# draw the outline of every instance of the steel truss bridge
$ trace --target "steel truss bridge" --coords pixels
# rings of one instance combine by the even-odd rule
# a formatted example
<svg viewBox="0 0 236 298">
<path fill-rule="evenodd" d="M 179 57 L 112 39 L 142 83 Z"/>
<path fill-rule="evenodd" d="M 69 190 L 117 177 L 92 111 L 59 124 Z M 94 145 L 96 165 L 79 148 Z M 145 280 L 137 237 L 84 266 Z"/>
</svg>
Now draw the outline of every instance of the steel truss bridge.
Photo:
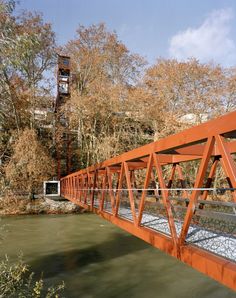
<svg viewBox="0 0 236 298">
<path fill-rule="evenodd" d="M 80 170 L 61 179 L 61 192 L 62 196 L 84 208 L 93 212 L 123 229 L 198 270 L 232 289 L 236 290 L 236 165 L 235 161 L 236 145 L 236 111 L 221 117 L 152 143 L 148 144 L 85 169 Z M 216 184 L 216 180 L 221 182 L 220 186 Z"/>
</svg>

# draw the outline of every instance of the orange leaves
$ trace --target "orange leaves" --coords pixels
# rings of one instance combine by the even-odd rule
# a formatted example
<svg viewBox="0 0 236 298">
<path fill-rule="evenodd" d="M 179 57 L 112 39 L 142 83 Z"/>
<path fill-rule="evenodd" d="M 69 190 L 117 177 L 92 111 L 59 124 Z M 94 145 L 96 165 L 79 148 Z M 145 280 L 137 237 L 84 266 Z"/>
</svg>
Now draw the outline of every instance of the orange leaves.
<svg viewBox="0 0 236 298">
<path fill-rule="evenodd" d="M 62 51 L 70 55 L 72 64 L 72 72 L 74 72 L 76 77 L 75 81 L 76 89 L 82 94 L 87 92 L 91 93 L 94 86 L 100 85 L 101 87 L 108 84 L 113 85 L 122 84 L 120 85 L 128 84 L 135 81 L 144 63 L 143 59 L 137 55 L 132 55 L 124 44 L 119 41 L 117 35 L 113 32 L 108 31 L 103 23 L 96 25 L 92 25 L 86 28 L 84 26 L 80 26 L 77 30 L 77 35 L 76 39 L 69 41 Z"/>
<path fill-rule="evenodd" d="M 11 190 L 29 190 L 27 191 L 37 190 L 37 188 L 41 186 L 42 181 L 47 180 L 48 178 L 53 176 L 55 170 L 53 160 L 49 156 L 45 149 L 39 141 L 37 135 L 35 131 L 30 129 L 25 129 L 20 136 L 13 146 L 13 154 L 10 161 L 6 167 L 6 176 L 10 184 Z"/>
</svg>

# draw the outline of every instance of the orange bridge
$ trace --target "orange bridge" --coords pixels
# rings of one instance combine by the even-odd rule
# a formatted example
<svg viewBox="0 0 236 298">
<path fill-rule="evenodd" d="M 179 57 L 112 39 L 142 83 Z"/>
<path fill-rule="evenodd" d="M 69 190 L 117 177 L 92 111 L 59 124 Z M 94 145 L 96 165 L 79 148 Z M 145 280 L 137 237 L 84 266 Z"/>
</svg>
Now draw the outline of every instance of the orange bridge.
<svg viewBox="0 0 236 298">
<path fill-rule="evenodd" d="M 69 200 L 101 216 L 121 228 L 180 260 L 236 291 L 236 166 L 235 162 L 236 144 L 236 111 L 219 118 L 194 127 L 177 134 L 146 145 L 69 175 L 61 179 L 61 194 Z"/>
</svg>

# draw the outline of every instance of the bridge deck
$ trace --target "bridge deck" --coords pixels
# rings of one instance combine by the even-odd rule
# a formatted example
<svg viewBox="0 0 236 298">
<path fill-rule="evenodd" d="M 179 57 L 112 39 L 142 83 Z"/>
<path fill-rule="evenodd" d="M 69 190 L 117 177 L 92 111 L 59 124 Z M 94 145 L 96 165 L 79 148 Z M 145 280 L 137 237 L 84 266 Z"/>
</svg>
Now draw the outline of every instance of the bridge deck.
<svg viewBox="0 0 236 298">
<path fill-rule="evenodd" d="M 204 228 L 197 225 L 190 225 L 189 231 L 186 240 L 187 243 L 190 243 L 220 256 L 228 259 L 232 261 L 236 262 L 236 237 L 229 234 L 208 230 Z M 171 235 L 167 218 L 163 216 L 154 215 L 144 212 L 142 219 L 141 226 L 143 226 L 151 229 L 165 234 L 169 237 Z M 133 218 L 131 208 L 126 207 L 119 207 L 119 217 L 123 218 L 133 223 Z M 176 228 L 178 236 L 180 234 L 183 223 L 179 221 L 175 221 Z M 103 211 L 112 214 L 111 204 L 109 203 L 104 205 Z M 94 206 L 95 208 L 99 208 L 99 201 L 95 199 Z"/>
<path fill-rule="evenodd" d="M 71 174 L 61 179 L 61 187 L 62 195 L 79 205 L 92 211 L 132 234 L 188 264 L 236 291 L 236 166 L 235 162 L 236 148 L 236 111 L 226 115 L 149 144 L 140 147 Z M 222 198 L 214 200 L 213 195 L 219 191 L 222 192 Z M 155 195 L 154 200 L 149 199 L 150 189 Z M 220 179 L 216 173 L 221 173 Z M 159 187 L 154 188 L 153 184 Z M 211 189 L 215 193 L 210 193 Z"/>
<path fill-rule="evenodd" d="M 208 230 L 195 225 L 190 225 L 189 231 L 186 240 L 186 244 L 181 250 L 181 260 L 196 269 L 212 277 L 234 290 L 236 290 L 236 237 L 223 233 Z M 103 210 L 100 209 L 100 200 L 94 199 L 93 209 L 90 202 L 85 203 L 69 195 L 65 195 L 66 198 L 84 208 L 90 210 L 115 224 L 121 228 L 138 237 L 173 256 L 174 256 L 170 231 L 167 218 L 163 216 L 155 215 L 144 212 L 140 227 L 134 227 L 132 212 L 130 208 L 120 206 L 118 216 L 113 216 L 111 205 L 108 201 L 104 205 Z M 179 235 L 182 227 L 181 222 L 175 221 L 178 233 Z M 214 267 L 214 275 L 208 273 L 211 271 Z"/>
</svg>

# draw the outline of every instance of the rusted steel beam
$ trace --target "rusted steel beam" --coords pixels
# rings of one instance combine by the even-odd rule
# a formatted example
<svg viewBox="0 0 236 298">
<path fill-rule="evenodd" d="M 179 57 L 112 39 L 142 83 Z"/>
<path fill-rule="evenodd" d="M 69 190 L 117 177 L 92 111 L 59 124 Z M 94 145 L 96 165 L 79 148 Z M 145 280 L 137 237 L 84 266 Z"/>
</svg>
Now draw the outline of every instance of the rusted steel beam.
<svg viewBox="0 0 236 298">
<path fill-rule="evenodd" d="M 112 210 L 113 215 L 115 211 L 115 198 L 112 185 L 112 175 L 111 171 L 109 167 L 107 167 L 107 174 L 108 182 L 109 194 L 111 202 Z"/>
<path fill-rule="evenodd" d="M 226 147 L 228 152 L 231 154 L 236 153 L 236 141 L 232 141 L 227 143 L 224 142 L 224 146 Z M 214 155 L 221 155 L 221 153 L 219 149 L 219 145 L 218 144 L 215 148 Z"/>
<path fill-rule="evenodd" d="M 125 161 L 124 164 L 124 168 L 125 174 L 127 185 L 129 197 L 130 203 L 133 219 L 135 225 L 137 225 L 137 219 L 135 205 L 133 193 L 132 188 L 130 177 L 130 174 L 128 165 Z"/>
<path fill-rule="evenodd" d="M 115 216 L 119 215 L 118 214 L 118 212 L 120 201 L 120 195 L 123 181 L 124 173 L 124 165 L 122 162 L 121 170 L 119 174 L 118 188 L 116 196 L 116 201 L 115 212 Z"/>
<path fill-rule="evenodd" d="M 197 189 L 202 187 L 203 182 L 208 165 L 212 152 L 215 141 L 215 137 L 210 137 L 207 141 L 204 152 L 198 172 L 195 182 L 194 187 L 195 188 L 192 193 L 190 198 L 190 202 L 188 206 L 187 213 L 186 213 L 179 241 L 179 245 L 182 246 L 185 241 L 188 231 L 195 209 L 198 197 L 200 193 L 201 192 Z"/>
<path fill-rule="evenodd" d="M 181 246 L 181 260 L 185 263 L 191 266 L 195 269 L 205 274 L 219 282 L 235 291 L 236 291 L 236 263 L 233 263 L 225 259 L 208 252 L 192 245 L 186 246 Z"/>
<path fill-rule="evenodd" d="M 93 179 L 93 183 L 91 197 L 92 198 L 91 205 L 91 209 L 90 209 L 92 212 L 94 205 L 95 190 L 95 189 L 97 185 L 97 172 L 95 169 Z"/>
<path fill-rule="evenodd" d="M 217 166 L 219 162 L 219 158 L 217 157 L 215 157 L 212 165 L 210 171 L 209 175 L 206 182 L 205 188 L 210 188 L 211 186 L 216 172 Z M 202 197 L 201 195 L 201 200 L 206 200 L 209 192 L 209 190 L 205 190 L 203 193 Z"/>
<path fill-rule="evenodd" d="M 203 154 L 204 149 L 204 145 L 202 144 L 196 144 L 194 145 L 188 145 L 184 147 L 180 148 L 172 149 L 172 154 L 181 155 L 193 155 L 202 156 Z"/>
<path fill-rule="evenodd" d="M 191 161 L 196 160 L 198 160 L 202 158 L 202 155 L 172 155 L 172 163 L 178 163 Z"/>
<path fill-rule="evenodd" d="M 116 173 L 120 171 L 121 169 L 121 165 L 120 167 L 116 167 L 112 166 L 113 167 L 109 167 L 110 172 L 112 173 Z M 108 167 L 107 166 L 107 168 L 108 168 Z"/>
<path fill-rule="evenodd" d="M 77 198 L 81 201 L 83 193 L 83 177 L 82 174 L 79 178 L 79 198 Z"/>
<path fill-rule="evenodd" d="M 146 194 L 146 190 L 148 187 L 151 175 L 153 163 L 153 157 L 151 154 L 149 157 L 147 169 L 145 179 L 143 188 L 140 202 L 139 206 L 138 219 L 137 224 L 140 226 L 142 219 L 143 212 L 145 203 Z"/>
<path fill-rule="evenodd" d="M 171 238 L 165 235 L 152 230 L 145 227 L 141 227 L 135 226 L 132 222 L 119 217 L 116 217 L 106 212 L 99 212 L 99 210 L 95 208 L 94 207 L 93 212 L 99 215 L 103 218 L 107 220 L 137 237 L 140 238 L 145 241 L 167 253 L 170 255 L 175 256 L 175 252 Z"/>
<path fill-rule="evenodd" d="M 230 179 L 233 186 L 234 187 L 236 188 L 236 167 L 235 162 L 234 162 L 229 150 L 223 137 L 219 135 L 216 135 L 216 141 L 219 151 L 220 154 L 224 162 L 223 166 L 226 174 Z"/>
<path fill-rule="evenodd" d="M 195 144 L 197 145 L 193 145 L 181 148 L 176 149 L 173 151 L 179 155 L 190 155 L 203 156 L 204 146 L 203 144 Z M 228 148 L 231 154 L 234 153 L 236 153 L 236 141 L 232 141 L 225 144 Z M 214 156 L 220 155 L 219 149 L 216 145 L 215 147 L 212 154 Z"/>
<path fill-rule="evenodd" d="M 152 153 L 162 153 L 165 151 L 172 149 L 177 149 L 191 145 L 191 144 L 203 142 L 210 137 L 216 135 L 222 135 L 225 133 L 232 133 L 236 131 L 236 111 L 235 111 L 218 118 L 188 129 L 184 131 L 179 133 L 160 140 L 146 145 L 135 149 L 131 151 L 127 152 L 96 165 L 89 167 L 88 170 L 91 171 L 108 166 L 114 165 L 126 161 L 130 161 L 150 155 Z M 78 171 L 82 173 L 88 169 Z"/>
<path fill-rule="evenodd" d="M 173 164 L 171 171 L 170 177 L 167 185 L 167 188 L 171 188 L 172 184 L 174 180 L 176 167 L 176 164 Z"/>
<path fill-rule="evenodd" d="M 129 167 L 129 169 L 134 168 L 134 169 L 137 168 L 141 168 L 139 169 L 144 168 L 148 167 L 147 166 L 147 163 L 145 162 L 135 162 L 129 161 L 131 162 L 127 162 L 127 164 Z"/>
<path fill-rule="evenodd" d="M 225 142 L 223 137 L 219 135 L 216 135 L 216 142 L 218 146 L 219 151 L 222 157 L 220 160 L 223 166 L 223 168 L 228 179 L 233 188 L 236 188 L 236 166 L 234 161 L 227 146 L 226 147 L 226 142 Z M 234 191 L 233 194 L 234 201 L 236 202 L 236 191 Z"/>
<path fill-rule="evenodd" d="M 189 196 L 186 190 L 185 191 L 186 185 L 185 180 L 183 174 L 182 169 L 178 163 L 176 166 L 176 167 L 179 178 L 180 183 L 182 188 L 183 188 L 183 198 L 189 198 Z"/>
<path fill-rule="evenodd" d="M 175 225 L 171 207 L 170 202 L 168 198 L 168 190 L 166 190 L 166 185 L 164 180 L 161 166 L 156 157 L 156 154 L 153 154 L 153 158 L 155 167 L 157 172 L 158 180 L 160 184 L 160 186 L 162 190 L 161 191 L 164 203 L 166 210 L 167 217 L 171 234 L 174 247 L 175 247 L 175 252 L 177 257 L 179 254 L 178 243 L 178 239 Z"/>
<path fill-rule="evenodd" d="M 202 197 L 199 188 L 202 188 L 211 158 L 213 162 L 205 187 L 210 187 L 215 174 L 217 163 L 221 162 L 235 200 L 236 202 L 236 166 L 231 154 L 236 152 L 236 141 L 226 142 L 224 136 L 231 137 L 236 136 L 236 111 L 227 115 L 150 144 L 144 146 L 110 159 L 98 164 L 69 175 L 61 179 L 61 185 L 62 195 L 84 208 L 89 209 L 144 240 L 174 256 L 230 287 L 236 290 L 236 265 L 223 258 L 195 247 L 185 241 L 188 230 L 198 203 L 204 202 L 207 198 L 208 190 L 204 190 Z M 162 201 L 166 210 L 166 218 L 169 224 L 170 237 L 153 230 L 142 225 L 142 219 L 148 190 L 151 181 L 159 183 L 160 187 L 159 191 L 154 187 L 156 197 L 161 193 Z M 189 203 L 187 208 L 183 208 L 185 215 L 180 236 L 177 236 L 175 222 L 178 218 L 174 220 L 169 194 L 175 175 L 176 171 L 183 190 L 183 197 L 188 199 Z M 200 160 L 200 164 L 194 184 L 190 197 L 186 191 L 181 164 L 193 160 Z M 119 215 L 121 192 L 125 188 L 128 193 L 132 213 L 133 221 L 123 219 Z M 172 165 L 172 169 L 168 184 L 164 181 L 162 165 Z M 105 194 L 111 202 L 112 214 L 108 214 L 103 208 Z M 139 193 L 142 191 L 137 214 L 135 205 L 134 190 Z M 138 182 L 142 189 L 138 189 L 135 180 L 135 171 L 142 169 Z M 99 205 L 94 206 L 95 192 Z M 144 180 L 141 185 L 140 179 Z M 201 211 L 197 210 L 196 215 Z M 154 172 L 157 174 L 155 178 Z M 227 274 L 231 274 L 230 278 Z"/>
<path fill-rule="evenodd" d="M 81 198 L 84 203 L 85 203 L 86 199 L 85 200 L 86 193 L 85 186 L 86 188 L 85 183 L 86 183 L 85 180 L 85 175 L 87 174 L 83 174 L 82 177 L 82 193 Z"/>
<path fill-rule="evenodd" d="M 102 187 L 101 198 L 99 209 L 101 211 L 103 210 L 104 204 L 105 194 L 107 187 L 106 188 L 107 184 L 107 171 L 103 177 Z"/>
<path fill-rule="evenodd" d="M 233 263 L 219 256 L 217 256 L 212 253 L 190 244 L 186 246 L 181 246 L 180 251 L 179 259 L 183 262 L 204 274 L 205 274 L 228 287 L 235 291 L 236 289 L 236 263 Z M 122 218 L 116 217 L 104 211 L 100 212 L 97 208 L 93 208 L 92 211 L 104 219 L 109 221 L 122 229 L 170 255 L 176 257 L 175 249 L 172 242 L 171 238 L 161 233 L 145 227 L 133 226 L 135 225 L 131 222 Z M 85 209 L 89 209 L 89 205 L 77 201 L 73 199 L 70 199 L 71 201 Z"/>
</svg>

